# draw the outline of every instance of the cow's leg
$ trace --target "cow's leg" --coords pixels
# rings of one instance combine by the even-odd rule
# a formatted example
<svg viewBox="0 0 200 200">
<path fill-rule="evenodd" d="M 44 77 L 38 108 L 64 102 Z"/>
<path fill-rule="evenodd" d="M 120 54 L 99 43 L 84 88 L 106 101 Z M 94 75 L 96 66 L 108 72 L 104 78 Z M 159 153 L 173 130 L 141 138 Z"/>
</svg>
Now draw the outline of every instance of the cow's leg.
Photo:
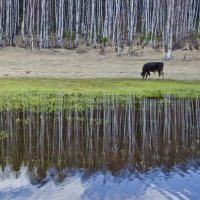
<svg viewBox="0 0 200 200">
<path fill-rule="evenodd" d="M 160 69 L 159 71 L 158 69 L 158 80 L 159 80 L 161 73 Z"/>
<path fill-rule="evenodd" d="M 148 71 L 147 74 L 147 76 L 151 77 L 150 76 L 150 71 Z"/>
<path fill-rule="evenodd" d="M 164 79 L 164 72 L 162 71 L 158 71 L 158 81 L 161 75 Z"/>
<path fill-rule="evenodd" d="M 147 71 L 145 74 L 146 75 L 146 79 L 147 79 L 148 73 Z"/>
<path fill-rule="evenodd" d="M 164 72 L 162 70 L 161 74 L 164 80 Z"/>
</svg>

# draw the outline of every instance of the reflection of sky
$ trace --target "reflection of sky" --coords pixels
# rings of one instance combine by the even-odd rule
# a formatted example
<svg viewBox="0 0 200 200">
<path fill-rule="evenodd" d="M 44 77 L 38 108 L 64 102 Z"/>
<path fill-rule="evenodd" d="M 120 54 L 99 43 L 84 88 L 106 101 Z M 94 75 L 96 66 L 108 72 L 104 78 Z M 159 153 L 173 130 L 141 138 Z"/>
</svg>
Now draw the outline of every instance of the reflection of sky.
<svg viewBox="0 0 200 200">
<path fill-rule="evenodd" d="M 122 170 L 116 177 L 107 172 L 103 173 L 101 172 L 97 172 L 88 176 L 83 172 L 77 171 L 68 177 L 63 181 L 59 183 L 52 178 L 39 188 L 38 185 L 32 185 L 30 181 L 29 174 L 26 167 L 22 167 L 19 174 L 17 175 L 8 168 L 4 172 L 0 171 L 0 199 L 3 200 L 57 200 L 110 200 L 125 200 L 123 199 L 132 200 L 136 199 L 141 200 L 147 199 L 154 200 L 187 200 L 196 200 L 200 199 L 200 168 L 193 168 L 191 167 L 187 170 L 180 170 L 177 168 L 172 171 L 166 173 L 159 169 L 154 169 L 146 173 L 135 175 L 137 174 L 127 173 Z"/>
</svg>

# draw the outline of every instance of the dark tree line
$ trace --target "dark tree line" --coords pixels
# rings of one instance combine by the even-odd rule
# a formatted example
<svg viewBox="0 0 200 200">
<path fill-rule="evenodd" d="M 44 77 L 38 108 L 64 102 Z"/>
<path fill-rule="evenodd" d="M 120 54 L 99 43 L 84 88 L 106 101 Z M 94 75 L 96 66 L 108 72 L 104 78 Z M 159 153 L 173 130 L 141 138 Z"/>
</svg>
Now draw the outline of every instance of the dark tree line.
<svg viewBox="0 0 200 200">
<path fill-rule="evenodd" d="M 21 36 L 23 42 L 31 47 L 48 48 L 51 46 L 59 47 L 66 46 L 70 47 L 72 46 L 76 47 L 81 43 L 96 46 L 97 42 L 102 42 L 106 45 L 111 45 L 120 47 L 124 44 L 131 45 L 136 34 L 140 34 L 144 39 L 148 39 L 151 46 L 155 46 L 158 38 L 163 42 L 164 56 L 166 60 L 171 59 L 172 55 L 172 42 L 180 40 L 186 36 L 191 31 L 198 35 L 200 31 L 200 0 L 0 0 L 0 46 L 7 44 L 14 46 L 17 44 L 16 36 Z"/>
</svg>

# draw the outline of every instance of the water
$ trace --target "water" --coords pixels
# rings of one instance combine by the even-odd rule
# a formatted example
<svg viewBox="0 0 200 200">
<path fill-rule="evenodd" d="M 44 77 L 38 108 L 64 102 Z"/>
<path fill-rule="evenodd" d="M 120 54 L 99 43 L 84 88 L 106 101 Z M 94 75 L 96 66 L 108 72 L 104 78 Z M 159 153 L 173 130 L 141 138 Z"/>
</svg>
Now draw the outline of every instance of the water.
<svg viewBox="0 0 200 200">
<path fill-rule="evenodd" d="M 59 177 L 57 169 L 50 168 L 45 178 L 41 184 L 37 185 L 30 181 L 30 173 L 26 167 L 21 167 L 20 174 L 16 179 L 16 175 L 12 175 L 1 181 L 0 187 L 1 193 L 1 199 L 76 199 L 151 199 L 199 199 L 199 194 L 200 172 L 198 168 L 190 166 L 187 170 L 183 170 L 187 166 L 179 167 L 170 170 L 158 169 L 159 168 L 152 169 L 145 173 L 138 172 L 133 173 L 124 168 L 116 174 L 112 174 L 108 171 L 100 171 L 92 172 L 74 169 L 66 169 L 59 173 L 66 177 Z M 190 161 L 187 161 L 188 165 L 190 165 Z M 49 175 L 54 172 L 54 176 Z M 6 170 L 11 170 L 7 168 Z"/>
<path fill-rule="evenodd" d="M 0 199 L 78 199 L 150 199 L 200 199 L 200 99 L 177 99 L 173 98 L 157 99 L 141 99 L 127 98 L 126 102 L 121 103 L 115 98 L 103 97 L 103 101 L 96 101 L 89 99 L 84 108 L 77 105 L 65 108 L 64 101 L 59 100 L 57 109 L 51 112 L 46 112 L 44 108 L 36 112 L 31 108 L 19 110 L 9 110 L 0 112 L 0 128 L 4 133 L 0 140 Z"/>
</svg>

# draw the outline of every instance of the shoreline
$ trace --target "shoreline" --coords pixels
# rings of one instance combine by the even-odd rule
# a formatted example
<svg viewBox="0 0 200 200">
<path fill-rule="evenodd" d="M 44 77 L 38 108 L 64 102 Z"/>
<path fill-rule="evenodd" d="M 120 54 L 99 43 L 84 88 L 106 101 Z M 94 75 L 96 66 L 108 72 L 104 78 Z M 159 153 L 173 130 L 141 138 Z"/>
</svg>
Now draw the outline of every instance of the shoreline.
<svg viewBox="0 0 200 200">
<path fill-rule="evenodd" d="M 155 80 L 147 80 L 124 78 L 120 78 L 112 79 L 114 78 L 86 79 L 81 79 L 47 78 L 0 78 L 0 93 L 2 97 L 6 94 L 19 94 L 36 93 L 69 94 L 86 96 L 89 95 L 93 96 L 97 96 L 105 94 L 117 96 L 125 96 L 146 97 L 162 97 L 166 96 L 183 97 L 200 97 L 200 81 L 195 81 Z"/>
</svg>

